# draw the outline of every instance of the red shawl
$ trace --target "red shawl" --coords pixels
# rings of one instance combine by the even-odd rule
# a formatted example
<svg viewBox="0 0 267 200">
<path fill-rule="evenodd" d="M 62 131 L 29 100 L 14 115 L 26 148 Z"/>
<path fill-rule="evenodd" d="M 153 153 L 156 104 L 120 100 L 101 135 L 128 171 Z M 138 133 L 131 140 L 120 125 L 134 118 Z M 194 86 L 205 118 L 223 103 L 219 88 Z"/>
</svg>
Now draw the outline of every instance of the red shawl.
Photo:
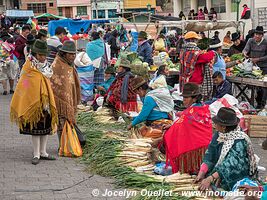
<svg viewBox="0 0 267 200">
<path fill-rule="evenodd" d="M 125 77 L 117 77 L 112 84 L 109 89 L 107 93 L 111 92 L 111 94 L 108 100 L 116 109 L 117 110 L 124 112 L 133 111 L 137 111 L 137 96 L 135 92 L 133 91 L 131 83 L 134 77 L 130 77 L 129 79 L 127 97 L 127 101 L 126 103 L 122 103 L 121 101 L 121 97 L 122 93 L 121 91 L 124 78 Z"/>
<path fill-rule="evenodd" d="M 198 107 L 196 106 L 192 106 L 183 111 L 179 120 L 174 123 L 169 130 L 165 132 L 164 138 L 164 142 L 166 153 L 166 163 L 170 162 L 174 174 L 179 171 L 183 173 L 195 172 L 195 171 L 199 170 L 205 152 L 212 138 L 212 125 L 210 112 L 207 105 Z"/>
</svg>

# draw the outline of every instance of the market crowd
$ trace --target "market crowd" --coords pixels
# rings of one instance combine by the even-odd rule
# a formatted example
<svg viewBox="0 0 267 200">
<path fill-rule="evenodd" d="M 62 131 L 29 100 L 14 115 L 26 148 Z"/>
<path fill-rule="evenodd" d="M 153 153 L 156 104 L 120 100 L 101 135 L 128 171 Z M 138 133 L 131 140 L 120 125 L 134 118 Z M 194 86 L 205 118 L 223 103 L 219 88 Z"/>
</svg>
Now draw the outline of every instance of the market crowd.
<svg viewBox="0 0 267 200">
<path fill-rule="evenodd" d="M 250 138 L 240 125 L 240 119 L 234 109 L 226 107 L 221 107 L 215 116 L 211 116 L 209 105 L 228 94 L 232 94 L 232 84 L 226 80 L 226 69 L 243 61 L 239 59 L 229 63 L 225 62 L 222 48 L 225 43 L 230 43 L 229 56 L 240 53 L 249 58 L 262 70 L 263 74 L 267 74 L 267 41 L 264 37 L 263 27 L 259 26 L 249 34 L 246 41 L 242 40 L 240 33 L 227 33 L 223 43 L 216 32 L 206 49 L 201 49 L 198 45 L 206 39 L 204 32 L 198 33 L 189 31 L 183 35 L 174 30 L 162 33 L 153 41 L 145 31 L 127 30 L 123 27 L 101 26 L 96 26 L 88 30 L 81 29 L 72 37 L 64 27 L 57 27 L 53 36 L 49 37 L 47 30 L 41 28 L 37 31 L 27 24 L 22 27 L 18 27 L 1 30 L 1 56 L 0 79 L 4 89 L 3 95 L 13 94 L 11 105 L 11 120 L 18 124 L 20 133 L 32 136 L 34 155 L 31 163 L 36 165 L 42 160 L 56 160 L 54 156 L 48 154 L 46 148 L 48 136 L 52 133 L 58 133 L 59 142 L 66 122 L 76 124 L 77 106 L 91 107 L 95 110 L 104 105 L 120 113 L 138 112 L 137 116 L 133 118 L 127 129 L 139 126 L 141 135 L 145 138 L 151 138 L 155 141 L 155 145 L 166 157 L 166 162 L 170 163 L 173 173 L 178 172 L 197 174 L 195 182 L 199 183 L 199 189 L 204 191 L 214 185 L 227 190 L 232 190 L 233 186 L 238 183 L 245 178 L 257 179 L 257 164 Z M 167 77 L 171 70 L 167 63 L 179 61 L 179 87 L 170 87 Z M 258 93 L 258 108 L 263 108 L 266 104 L 267 93 L 265 89 L 260 89 Z M 182 105 L 179 112 L 175 112 L 177 106 L 173 96 L 177 91 L 182 100 Z M 79 38 L 86 38 L 88 42 L 85 49 L 77 49 L 77 42 Z M 148 67 L 155 68 L 156 56 L 162 63 L 157 68 L 152 77 L 148 75 Z M 249 189 L 264 190 L 261 186 Z M 143 102 L 140 110 L 140 102 Z"/>
</svg>

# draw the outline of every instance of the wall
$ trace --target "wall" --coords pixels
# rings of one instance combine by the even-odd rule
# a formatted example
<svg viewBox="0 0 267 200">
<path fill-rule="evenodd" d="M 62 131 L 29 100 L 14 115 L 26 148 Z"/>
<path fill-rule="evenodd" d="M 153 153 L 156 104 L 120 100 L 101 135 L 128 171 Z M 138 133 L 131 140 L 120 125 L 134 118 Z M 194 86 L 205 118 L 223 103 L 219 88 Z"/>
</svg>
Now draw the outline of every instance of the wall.
<svg viewBox="0 0 267 200">
<path fill-rule="evenodd" d="M 21 9 L 27 10 L 27 4 L 30 3 L 46 3 L 47 13 L 55 14 L 56 15 L 58 14 L 57 9 L 57 4 L 56 0 L 21 0 Z M 53 3 L 53 7 L 51 7 L 50 8 L 49 3 Z M 33 13 L 36 15 L 43 14 L 41 13 Z"/>
<path fill-rule="evenodd" d="M 155 8 L 156 6 L 156 0 L 124 0 L 124 9 L 128 9 L 141 8 L 147 8 L 147 5 L 150 4 L 152 8 Z"/>
</svg>

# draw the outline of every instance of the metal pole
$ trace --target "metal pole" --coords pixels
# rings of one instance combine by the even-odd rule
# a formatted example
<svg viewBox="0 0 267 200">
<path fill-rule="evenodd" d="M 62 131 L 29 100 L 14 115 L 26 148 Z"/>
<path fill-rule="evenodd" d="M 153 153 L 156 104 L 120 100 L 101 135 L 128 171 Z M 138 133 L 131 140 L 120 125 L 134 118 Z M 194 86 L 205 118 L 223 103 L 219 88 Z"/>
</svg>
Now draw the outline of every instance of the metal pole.
<svg viewBox="0 0 267 200">
<path fill-rule="evenodd" d="M 98 7 L 97 0 L 95 0 L 95 4 L 96 14 L 96 19 L 98 19 Z"/>
<path fill-rule="evenodd" d="M 239 21 L 239 9 L 240 1 L 238 0 L 237 3 L 237 17 L 236 21 Z"/>
<path fill-rule="evenodd" d="M 251 0 L 250 3 L 251 1 L 251 14 L 252 28 L 253 30 L 255 27 L 256 13 L 255 4 L 255 0 Z"/>
</svg>

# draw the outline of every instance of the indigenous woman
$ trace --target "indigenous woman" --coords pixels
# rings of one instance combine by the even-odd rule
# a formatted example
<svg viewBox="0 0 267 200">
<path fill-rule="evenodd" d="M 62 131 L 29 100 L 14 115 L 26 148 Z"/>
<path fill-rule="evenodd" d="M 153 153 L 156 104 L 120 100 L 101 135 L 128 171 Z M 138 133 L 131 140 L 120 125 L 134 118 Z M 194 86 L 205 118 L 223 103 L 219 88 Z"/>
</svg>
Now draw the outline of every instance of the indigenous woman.
<svg viewBox="0 0 267 200">
<path fill-rule="evenodd" d="M 113 82 L 110 87 L 107 93 L 108 93 L 107 101 L 113 106 L 116 108 L 114 109 L 124 112 L 133 111 L 137 111 L 137 96 L 135 92 L 133 90 L 131 82 L 134 77 L 134 76 L 131 72 L 131 68 L 130 61 L 129 61 L 125 59 L 121 59 L 120 64 L 117 70 L 118 74 Z"/>
<path fill-rule="evenodd" d="M 139 95 L 141 99 L 143 98 L 144 100 L 142 109 L 140 113 L 133 121 L 129 126 L 128 129 L 130 129 L 138 124 L 142 122 L 146 122 L 146 125 L 141 128 L 140 131 L 143 137 L 147 137 L 156 139 L 162 137 L 162 127 L 165 125 L 169 125 L 173 122 L 168 115 L 174 110 L 174 103 L 170 94 L 169 90 L 165 87 L 160 87 L 151 91 L 147 90 L 149 89 L 147 82 L 141 77 L 135 77 L 132 82 L 134 92 L 135 92 Z"/>
<path fill-rule="evenodd" d="M 46 147 L 48 135 L 56 131 L 57 123 L 58 122 L 56 106 L 53 93 L 49 79 L 52 75 L 52 70 L 46 59 L 48 51 L 46 42 L 37 39 L 34 45 L 33 44 L 32 52 L 28 58 L 22 69 L 21 75 L 11 102 L 11 120 L 16 122 L 19 125 L 21 134 L 33 135 L 32 136 L 34 155 L 31 163 L 35 165 L 39 163 L 39 159 L 50 160 L 55 160 L 55 158 L 46 152 Z"/>
<path fill-rule="evenodd" d="M 199 189 L 204 190 L 209 189 L 212 183 L 215 183 L 225 190 L 231 190 L 236 183 L 240 180 L 246 177 L 254 177 L 257 172 L 257 167 L 251 141 L 248 135 L 241 131 L 238 125 L 240 120 L 237 117 L 235 111 L 229 108 L 222 107 L 218 112 L 217 116 L 213 117 L 212 120 L 215 123 L 216 131 L 214 135 L 206 153 L 199 173 L 195 181 L 196 183 L 201 181 Z"/>
<path fill-rule="evenodd" d="M 212 128 L 211 117 L 209 109 L 207 105 L 202 105 L 201 102 L 202 96 L 199 88 L 197 84 L 193 83 L 185 83 L 182 95 L 183 97 L 183 104 L 187 109 L 182 112 L 179 118 L 165 133 L 163 139 L 163 147 L 165 148 L 167 164 L 169 161 L 172 167 L 173 174 L 179 171 L 183 173 L 188 173 L 195 172 L 199 169 L 205 152 L 211 140 L 212 136 Z"/>
<path fill-rule="evenodd" d="M 158 69 L 156 73 L 154 78 L 150 81 L 149 86 L 150 88 L 155 89 L 159 87 L 165 87 L 167 88 L 168 86 L 166 81 L 166 77 L 169 73 L 169 70 L 167 66 L 165 65 L 161 65 Z"/>
</svg>

